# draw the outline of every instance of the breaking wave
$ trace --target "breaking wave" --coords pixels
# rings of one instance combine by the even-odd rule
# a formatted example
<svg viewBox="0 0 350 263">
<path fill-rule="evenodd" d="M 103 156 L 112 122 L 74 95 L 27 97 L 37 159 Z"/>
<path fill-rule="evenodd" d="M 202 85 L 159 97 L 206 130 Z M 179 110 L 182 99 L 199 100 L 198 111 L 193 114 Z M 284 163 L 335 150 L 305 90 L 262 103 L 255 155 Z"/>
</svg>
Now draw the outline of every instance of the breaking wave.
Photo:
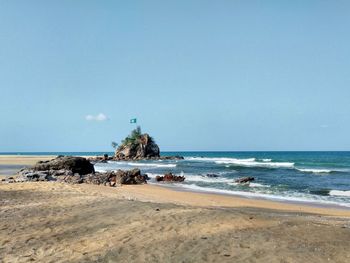
<svg viewBox="0 0 350 263">
<path fill-rule="evenodd" d="M 350 190 L 346 191 L 338 190 L 331 190 L 330 192 L 329 190 L 329 195 L 336 196 L 341 196 L 350 197 Z"/>
<path fill-rule="evenodd" d="M 297 168 L 295 169 L 301 172 L 309 173 L 313 173 L 320 174 L 325 173 L 331 173 L 332 171 L 333 170 L 323 169 L 307 169 Z"/>
<path fill-rule="evenodd" d="M 211 158 L 193 157 L 189 157 L 185 160 L 192 161 L 200 161 L 213 162 L 217 164 L 222 164 L 235 166 L 252 167 L 273 168 L 292 168 L 294 167 L 294 163 L 290 162 L 271 162 L 271 159 L 265 159 L 262 161 L 257 161 L 256 158 L 236 159 L 238 158 Z"/>
<path fill-rule="evenodd" d="M 176 164 L 165 164 L 149 163 L 126 163 L 131 166 L 144 167 L 148 167 L 165 168 L 173 168 L 177 166 Z"/>
</svg>

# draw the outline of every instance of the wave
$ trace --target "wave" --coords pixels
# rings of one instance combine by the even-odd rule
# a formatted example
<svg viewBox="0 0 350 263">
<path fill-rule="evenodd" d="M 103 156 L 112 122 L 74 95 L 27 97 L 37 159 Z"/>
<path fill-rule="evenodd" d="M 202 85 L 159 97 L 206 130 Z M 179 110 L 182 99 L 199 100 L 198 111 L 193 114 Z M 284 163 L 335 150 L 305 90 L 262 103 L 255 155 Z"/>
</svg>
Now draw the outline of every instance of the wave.
<svg viewBox="0 0 350 263">
<path fill-rule="evenodd" d="M 234 186 L 244 186 L 262 188 L 267 188 L 271 186 L 257 183 L 252 183 L 252 182 L 245 184 L 241 184 L 234 182 L 234 178 L 216 177 L 209 177 L 202 175 L 187 174 L 182 172 L 180 174 L 181 176 L 185 176 L 185 181 L 188 182 L 193 182 L 214 183 L 222 183 Z M 151 173 L 147 173 L 147 175 L 151 178 L 155 179 L 157 175 L 158 176 L 163 176 L 163 174 Z"/>
<path fill-rule="evenodd" d="M 176 164 L 165 164 L 149 163 L 126 163 L 131 166 L 144 167 L 148 167 L 165 168 L 173 168 L 177 166 Z"/>
<path fill-rule="evenodd" d="M 187 174 L 182 172 L 181 171 L 180 176 L 185 176 L 186 179 L 184 180 L 187 182 L 195 182 L 214 183 L 229 183 L 233 182 L 233 179 L 226 178 L 220 177 L 209 177 L 202 175 Z M 163 176 L 164 174 L 151 173 L 147 173 L 147 174 L 150 178 L 154 178 L 157 176 Z"/>
<path fill-rule="evenodd" d="M 339 190 L 331 190 L 330 192 L 329 190 L 329 195 L 334 196 L 343 196 L 350 197 L 350 190 L 345 191 Z"/>
<path fill-rule="evenodd" d="M 185 157 L 185 160 L 192 161 L 204 161 L 208 162 L 225 161 L 235 160 L 250 161 L 254 161 L 257 159 L 255 158 L 247 158 L 243 159 L 231 158 L 222 157 L 217 158 L 211 157 Z"/>
<path fill-rule="evenodd" d="M 209 177 L 198 175 L 186 175 L 186 174 L 184 175 L 186 179 L 185 180 L 187 181 L 194 182 L 198 182 L 215 183 L 229 183 L 233 182 L 233 179 L 218 177 Z"/>
<path fill-rule="evenodd" d="M 262 159 L 263 162 L 271 162 L 273 160 L 271 159 Z"/>
<path fill-rule="evenodd" d="M 347 203 L 327 200 L 323 198 L 312 198 L 316 196 L 304 195 L 298 195 L 295 193 L 291 193 L 283 196 L 281 195 L 269 194 L 253 192 L 245 191 L 235 191 L 215 188 L 203 187 L 193 184 L 174 184 L 172 185 L 181 188 L 183 188 L 197 192 L 206 192 L 213 193 L 230 195 L 239 196 L 250 198 L 255 198 L 259 199 L 259 198 L 278 201 L 282 201 L 293 202 L 321 204 L 336 206 L 350 207 L 350 203 Z M 343 192 L 350 192 L 350 191 L 340 191 Z"/>
<path fill-rule="evenodd" d="M 324 173 L 330 173 L 334 171 L 327 169 L 310 169 L 304 168 L 306 169 L 302 168 L 297 168 L 295 169 L 301 172 L 310 173 L 317 173 L 315 174 Z"/>
<path fill-rule="evenodd" d="M 271 159 L 265 159 L 261 162 L 256 160 L 256 158 L 236 159 L 238 158 L 211 158 L 193 157 L 189 157 L 185 159 L 191 161 L 200 161 L 213 162 L 217 164 L 224 164 L 227 166 L 226 167 L 230 165 L 236 166 L 251 167 L 274 168 L 292 168 L 294 167 L 294 163 L 290 162 L 271 162 Z"/>
<path fill-rule="evenodd" d="M 268 188 L 272 186 L 269 185 L 265 185 L 257 183 L 250 183 L 252 182 L 248 183 L 242 184 L 234 182 L 231 182 L 227 184 L 234 186 L 245 186 L 255 188 Z"/>
<path fill-rule="evenodd" d="M 271 186 L 269 185 L 265 185 L 257 183 L 251 183 L 250 182 L 249 187 L 256 187 L 267 188 Z"/>
</svg>

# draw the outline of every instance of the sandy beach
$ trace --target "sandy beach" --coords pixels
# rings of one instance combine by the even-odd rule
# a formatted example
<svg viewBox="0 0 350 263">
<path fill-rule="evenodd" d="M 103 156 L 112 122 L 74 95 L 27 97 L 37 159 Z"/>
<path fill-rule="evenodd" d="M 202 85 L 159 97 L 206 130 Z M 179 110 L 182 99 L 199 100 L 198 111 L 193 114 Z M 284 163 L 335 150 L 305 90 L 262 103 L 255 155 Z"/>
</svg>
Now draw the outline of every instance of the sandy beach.
<svg viewBox="0 0 350 263">
<path fill-rule="evenodd" d="M 123 186 L 114 188 L 87 184 L 75 185 L 52 182 L 0 184 L 0 257 L 2 262 L 27 262 L 31 261 L 44 262 L 349 262 L 350 258 L 350 211 L 336 209 L 313 207 L 220 195 L 175 191 L 170 189 L 152 185 Z M 0 164 L 31 164 L 42 157 L 8 157 L 0 158 Z"/>
</svg>

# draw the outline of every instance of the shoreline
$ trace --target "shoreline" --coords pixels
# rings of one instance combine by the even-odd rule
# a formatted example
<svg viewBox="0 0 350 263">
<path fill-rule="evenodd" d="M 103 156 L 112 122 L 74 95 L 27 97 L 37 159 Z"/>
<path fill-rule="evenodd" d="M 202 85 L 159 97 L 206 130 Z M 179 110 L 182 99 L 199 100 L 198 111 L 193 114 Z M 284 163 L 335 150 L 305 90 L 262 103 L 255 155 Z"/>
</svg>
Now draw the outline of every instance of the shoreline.
<svg viewBox="0 0 350 263">
<path fill-rule="evenodd" d="M 346 217 L 350 217 L 350 209 L 344 209 L 336 207 L 323 207 L 311 206 L 303 204 L 298 204 L 259 199 L 253 199 L 222 194 L 208 193 L 202 193 L 190 191 L 181 191 L 170 189 L 169 187 L 149 184 L 143 185 L 124 185 L 120 187 L 116 187 L 115 191 L 119 191 L 123 194 L 140 201 L 146 200 L 152 202 L 163 202 L 197 207 L 228 208 L 246 207 L 271 210 L 277 210 L 289 212 L 308 213 L 322 215 Z"/>
<path fill-rule="evenodd" d="M 285 199 L 281 196 L 264 197 L 262 196 L 248 196 L 244 194 L 246 192 L 242 192 L 242 194 L 236 193 L 222 193 L 218 191 L 214 190 L 213 191 L 199 190 L 190 189 L 183 187 L 170 185 L 162 185 L 158 183 L 151 183 L 148 185 L 152 185 L 166 188 L 174 191 L 183 192 L 201 193 L 203 194 L 214 195 L 225 196 L 235 198 L 240 198 L 250 200 L 259 200 L 283 204 L 297 205 L 301 206 L 328 209 L 332 209 L 350 211 L 350 206 L 343 206 L 339 204 L 335 203 L 323 203 L 311 200 L 291 200 Z"/>
<path fill-rule="evenodd" d="M 167 196 L 166 200 L 170 203 L 174 203 L 179 202 L 183 204 L 198 205 L 198 204 L 191 202 L 186 202 L 187 195 L 189 199 L 193 198 L 197 200 L 197 196 L 201 196 L 207 202 L 213 197 L 215 200 L 217 207 L 228 205 L 230 207 L 235 207 L 235 202 L 238 207 L 240 207 L 244 204 L 250 207 L 254 207 L 255 203 L 257 208 L 275 208 L 288 211 L 303 211 L 307 212 L 311 210 L 324 215 L 327 214 L 327 210 L 336 211 L 335 214 L 350 216 L 350 207 L 338 205 L 339 204 L 328 204 L 310 200 L 303 201 L 283 199 L 285 200 L 274 200 L 274 197 L 270 198 L 266 198 L 258 196 L 246 196 L 243 191 L 242 194 L 230 193 L 222 193 L 220 190 L 216 191 L 196 190 L 170 184 L 150 183 L 144 186 L 147 187 L 128 185 L 118 186 L 117 189 L 123 189 L 122 191 L 127 188 L 131 190 L 130 194 L 138 195 L 137 191 L 141 190 L 144 198 L 152 197 L 153 202 L 164 199 L 164 196 L 158 195 L 151 195 L 147 189 L 154 189 L 155 192 L 161 192 Z M 16 168 L 23 166 L 23 167 L 32 165 L 39 161 L 49 160 L 57 156 L 52 155 L 0 155 L 0 166 L 16 166 Z M 14 175 L 8 174 L 3 174 L 0 168 L 0 179 Z M 176 199 L 174 200 L 170 199 L 172 195 Z M 27 184 L 25 183 L 14 183 L 17 184 Z M 281 198 L 276 195 L 276 199 Z M 223 205 L 219 205 L 221 201 Z"/>
</svg>

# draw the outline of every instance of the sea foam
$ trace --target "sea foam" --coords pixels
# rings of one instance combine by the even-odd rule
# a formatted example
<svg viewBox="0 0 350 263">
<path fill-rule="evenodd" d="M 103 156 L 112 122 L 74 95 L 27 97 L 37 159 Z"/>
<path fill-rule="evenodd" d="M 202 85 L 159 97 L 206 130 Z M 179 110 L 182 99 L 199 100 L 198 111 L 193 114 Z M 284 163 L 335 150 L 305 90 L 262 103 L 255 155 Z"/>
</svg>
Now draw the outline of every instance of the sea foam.
<svg viewBox="0 0 350 263">
<path fill-rule="evenodd" d="M 295 169 L 301 172 L 312 173 L 320 174 L 318 173 L 331 173 L 332 171 L 333 170 L 325 169 L 309 169 L 297 168 Z"/>
<path fill-rule="evenodd" d="M 350 197 L 350 190 L 346 191 L 338 190 L 331 190 L 329 193 L 329 195 L 336 196 L 343 196 Z"/>
<path fill-rule="evenodd" d="M 132 163 L 128 162 L 130 163 L 126 163 L 131 166 L 143 167 L 147 167 L 164 168 L 173 168 L 177 166 L 176 164 L 165 164 L 149 163 Z"/>
<path fill-rule="evenodd" d="M 213 162 L 217 164 L 221 164 L 237 166 L 250 167 L 274 168 L 292 168 L 294 167 L 294 163 L 290 162 L 271 162 L 271 159 L 265 159 L 265 160 L 261 162 L 256 160 L 256 158 L 247 158 L 243 159 L 233 158 L 210 158 L 192 157 L 188 157 L 190 158 L 186 158 L 186 160 L 191 161 L 198 161 Z"/>
</svg>

